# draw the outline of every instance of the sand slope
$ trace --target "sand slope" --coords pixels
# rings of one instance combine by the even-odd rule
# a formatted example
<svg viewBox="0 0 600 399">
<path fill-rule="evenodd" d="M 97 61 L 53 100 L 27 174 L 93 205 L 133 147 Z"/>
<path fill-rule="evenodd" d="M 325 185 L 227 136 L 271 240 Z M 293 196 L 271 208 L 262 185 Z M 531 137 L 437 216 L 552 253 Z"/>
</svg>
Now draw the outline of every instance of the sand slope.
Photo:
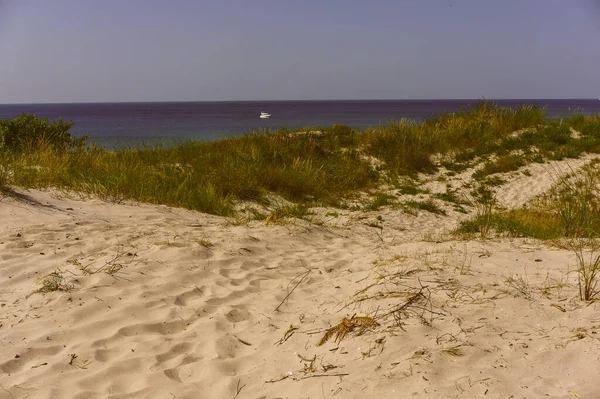
<svg viewBox="0 0 600 399">
<path fill-rule="evenodd" d="M 420 212 L 417 217 L 390 210 L 327 220 L 322 227 L 302 222 L 283 226 L 262 224 L 236 225 L 227 219 L 169 207 L 69 199 L 34 190 L 0 199 L 0 398 L 388 398 L 417 396 L 436 398 L 532 398 L 599 397 L 600 315 L 597 302 L 588 304 L 578 301 L 573 256 L 567 251 L 551 248 L 533 240 L 447 241 L 423 240 L 455 227 L 461 215 L 439 216 Z M 41 278 L 55 271 L 63 277 L 69 292 L 35 293 Z M 508 183 L 502 201 L 525 201 Z M 335 330 L 323 345 L 318 345 L 327 331 L 347 318 L 346 324 Z M 381 228 L 373 227 L 376 215 L 382 216 Z M 543 179 L 542 172 L 533 171 L 532 181 Z M 511 186 L 520 193 L 525 185 L 519 181 Z"/>
</svg>

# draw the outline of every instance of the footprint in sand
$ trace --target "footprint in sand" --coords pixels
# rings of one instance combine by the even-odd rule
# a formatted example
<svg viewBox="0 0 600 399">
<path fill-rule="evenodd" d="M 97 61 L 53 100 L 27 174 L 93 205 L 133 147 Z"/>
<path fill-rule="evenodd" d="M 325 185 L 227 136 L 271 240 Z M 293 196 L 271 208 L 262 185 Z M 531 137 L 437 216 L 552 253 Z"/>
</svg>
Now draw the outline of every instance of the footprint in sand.
<svg viewBox="0 0 600 399">
<path fill-rule="evenodd" d="M 112 348 L 110 349 L 99 349 L 94 352 L 94 358 L 96 361 L 103 362 L 109 362 L 118 358 L 122 355 L 123 351 L 119 348 Z"/>
<path fill-rule="evenodd" d="M 43 363 L 43 357 L 52 356 L 57 354 L 64 350 L 64 346 L 54 345 L 53 346 L 37 348 L 29 348 L 23 353 L 19 354 L 15 354 L 14 358 L 5 362 L 0 364 L 0 373 L 11 374 L 20 371 L 25 368 L 29 368 L 38 364 Z"/>
<path fill-rule="evenodd" d="M 174 345 L 165 352 L 156 355 L 156 361 L 159 363 L 163 363 L 168 361 L 176 357 L 186 353 L 192 350 L 193 346 L 190 342 L 182 342 Z"/>
<path fill-rule="evenodd" d="M 174 304 L 178 306 L 188 306 L 189 303 L 195 299 L 204 296 L 202 287 L 197 287 L 199 288 L 194 287 L 194 288 L 184 292 L 184 293 L 177 295 L 175 298 Z"/>
<path fill-rule="evenodd" d="M 219 359 L 228 359 L 235 358 L 238 351 L 240 345 L 242 345 L 238 340 L 238 339 L 232 336 L 227 335 L 218 339 L 215 343 L 215 349 Z"/>
<path fill-rule="evenodd" d="M 234 306 L 233 309 L 226 314 L 226 317 L 230 322 L 235 323 L 250 320 L 251 316 L 250 312 L 243 306 Z"/>
<path fill-rule="evenodd" d="M 223 297 L 218 298 L 212 298 L 206 301 L 206 305 L 221 305 L 236 301 L 243 298 L 249 294 L 258 290 L 254 287 L 248 287 L 247 289 L 234 291 L 231 292 L 227 295 Z"/>
<path fill-rule="evenodd" d="M 205 359 L 201 357 L 187 356 L 182 359 L 182 360 L 176 367 L 165 369 L 163 372 L 166 377 L 174 381 L 181 383 L 187 382 L 191 380 L 201 381 L 209 371 L 209 367 L 201 365 L 195 364 Z"/>
</svg>

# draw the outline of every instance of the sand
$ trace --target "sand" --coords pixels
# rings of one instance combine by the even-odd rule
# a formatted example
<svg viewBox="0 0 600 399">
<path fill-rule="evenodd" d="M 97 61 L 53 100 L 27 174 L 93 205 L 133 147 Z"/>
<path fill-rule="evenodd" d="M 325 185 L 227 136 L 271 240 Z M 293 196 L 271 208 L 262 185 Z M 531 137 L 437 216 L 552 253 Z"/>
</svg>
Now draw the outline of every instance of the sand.
<svg viewBox="0 0 600 399">
<path fill-rule="evenodd" d="M 574 256 L 569 252 L 532 239 L 459 240 L 448 233 L 468 216 L 448 209 L 448 216 L 420 212 L 415 216 L 389 209 L 372 212 L 321 213 L 312 223 L 299 221 L 281 225 L 258 222 L 243 223 L 187 210 L 133 203 L 109 203 L 93 199 L 76 199 L 38 190 L 17 190 L 16 194 L 0 198 L 0 398 L 402 398 L 415 396 L 429 398 L 600 398 L 600 316 L 598 302 L 585 303 L 578 300 Z M 551 186 L 554 177 L 542 166 L 530 168 L 530 176 L 514 176 L 497 195 L 503 206 L 518 206 Z M 38 292 L 46 275 L 61 276 L 58 287 L 67 291 Z M 552 170 L 570 170 L 563 164 L 555 164 Z M 569 162 L 575 170 L 584 162 Z"/>
</svg>

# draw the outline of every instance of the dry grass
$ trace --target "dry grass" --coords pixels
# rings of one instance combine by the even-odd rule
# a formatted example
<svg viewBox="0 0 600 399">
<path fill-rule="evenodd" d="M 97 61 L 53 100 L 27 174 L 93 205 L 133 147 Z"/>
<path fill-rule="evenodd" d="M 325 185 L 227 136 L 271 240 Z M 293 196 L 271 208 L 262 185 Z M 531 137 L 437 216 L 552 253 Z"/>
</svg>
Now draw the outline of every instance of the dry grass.
<svg viewBox="0 0 600 399">
<path fill-rule="evenodd" d="M 334 342 L 338 343 L 344 339 L 349 333 L 353 333 L 356 335 L 361 335 L 365 332 L 374 329 L 380 325 L 372 317 L 366 316 L 357 316 L 353 315 L 350 319 L 344 317 L 339 324 L 329 329 L 321 339 L 318 345 L 320 346 L 326 343 L 330 338 L 334 337 Z"/>
<path fill-rule="evenodd" d="M 60 291 L 64 292 L 68 292 L 75 288 L 73 284 L 68 282 L 68 278 L 64 276 L 64 272 L 59 269 L 43 277 L 36 282 L 42 286 L 33 292 L 36 293 L 46 293 Z"/>
<path fill-rule="evenodd" d="M 206 248 L 210 248 L 214 246 L 214 244 L 209 241 L 205 239 L 200 239 L 199 241 L 198 239 L 198 244 Z"/>
</svg>

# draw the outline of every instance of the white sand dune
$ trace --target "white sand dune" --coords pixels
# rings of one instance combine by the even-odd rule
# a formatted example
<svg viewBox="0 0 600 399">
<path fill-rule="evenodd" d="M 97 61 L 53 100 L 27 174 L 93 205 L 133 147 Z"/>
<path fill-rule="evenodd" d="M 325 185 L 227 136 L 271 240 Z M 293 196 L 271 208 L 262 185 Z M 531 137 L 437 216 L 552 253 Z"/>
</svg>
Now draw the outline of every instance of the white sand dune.
<svg viewBox="0 0 600 399">
<path fill-rule="evenodd" d="M 438 216 L 424 213 L 414 216 L 390 210 L 369 214 L 357 213 L 327 220 L 322 227 L 303 223 L 284 225 L 234 225 L 226 219 L 169 207 L 62 198 L 34 189 L 0 199 L 0 398 L 395 398 L 415 396 L 433 398 L 599 398 L 600 315 L 597 302 L 585 303 L 578 301 L 574 259 L 568 251 L 551 248 L 535 240 L 446 241 L 427 239 L 451 230 L 463 215 Z M 534 169 L 528 181 L 507 183 L 504 204 L 523 203 L 525 188 L 551 186 L 552 178 L 546 171 Z M 44 276 L 56 271 L 68 291 L 36 293 Z M 329 328 L 339 325 L 346 317 L 347 332 L 342 324 L 323 345 L 318 345 Z"/>
<path fill-rule="evenodd" d="M 497 197 L 499 204 L 508 208 L 516 208 L 523 205 L 532 198 L 545 192 L 550 189 L 552 185 L 556 184 L 559 178 L 567 174 L 575 172 L 597 156 L 593 155 L 586 155 L 576 159 L 569 159 L 561 161 L 556 161 L 548 163 L 535 163 L 528 165 L 526 169 L 528 170 L 531 176 L 522 175 L 513 179 L 507 184 L 500 188 Z"/>
</svg>

